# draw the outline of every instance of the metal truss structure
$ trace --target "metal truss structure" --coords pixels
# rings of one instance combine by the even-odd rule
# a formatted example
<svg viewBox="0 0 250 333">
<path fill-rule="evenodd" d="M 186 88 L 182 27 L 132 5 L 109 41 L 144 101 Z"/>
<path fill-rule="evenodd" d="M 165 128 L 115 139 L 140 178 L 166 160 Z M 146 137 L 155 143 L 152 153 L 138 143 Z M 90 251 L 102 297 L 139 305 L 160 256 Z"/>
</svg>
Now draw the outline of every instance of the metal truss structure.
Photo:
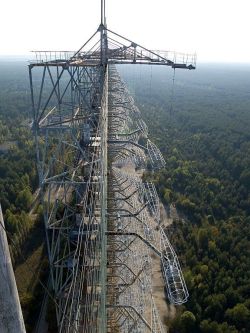
<svg viewBox="0 0 250 333">
<path fill-rule="evenodd" d="M 149 50 L 108 29 L 105 22 L 105 2 L 101 1 L 102 14 L 100 27 L 89 40 L 76 52 L 35 52 L 35 59 L 29 64 L 29 69 L 33 117 L 32 128 L 36 139 L 38 169 L 43 207 L 50 269 L 51 283 L 56 305 L 58 332 L 68 333 L 79 332 L 89 333 L 120 332 L 125 333 L 164 332 L 154 300 L 151 285 L 152 275 L 151 252 L 156 253 L 161 261 L 163 275 L 169 301 L 175 304 L 181 304 L 187 301 L 188 293 L 177 257 L 160 223 L 159 199 L 154 185 L 148 182 L 143 183 L 140 176 L 149 164 L 154 171 L 165 166 L 165 161 L 160 151 L 148 138 L 148 129 L 138 109 L 116 69 L 115 64 L 142 64 L 165 65 L 174 68 L 195 69 L 195 56 Z"/>
</svg>

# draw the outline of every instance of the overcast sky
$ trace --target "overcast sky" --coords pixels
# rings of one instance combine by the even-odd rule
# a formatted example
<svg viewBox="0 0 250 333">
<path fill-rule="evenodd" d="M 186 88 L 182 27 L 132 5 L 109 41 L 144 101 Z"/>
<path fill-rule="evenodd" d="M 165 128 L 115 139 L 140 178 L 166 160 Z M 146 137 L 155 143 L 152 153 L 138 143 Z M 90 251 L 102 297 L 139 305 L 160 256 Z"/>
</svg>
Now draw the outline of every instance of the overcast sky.
<svg viewBox="0 0 250 333">
<path fill-rule="evenodd" d="M 172 50 L 187 52 L 197 52 L 198 61 L 235 62 L 250 62 L 250 0 L 123 0 L 107 0 L 107 19 L 108 27 L 140 44 L 152 49 Z M 77 50 L 84 42 L 98 27 L 100 20 L 100 0 L 9 0 L 1 0 L 0 5 L 0 54 L 27 54 L 32 50 Z"/>
</svg>

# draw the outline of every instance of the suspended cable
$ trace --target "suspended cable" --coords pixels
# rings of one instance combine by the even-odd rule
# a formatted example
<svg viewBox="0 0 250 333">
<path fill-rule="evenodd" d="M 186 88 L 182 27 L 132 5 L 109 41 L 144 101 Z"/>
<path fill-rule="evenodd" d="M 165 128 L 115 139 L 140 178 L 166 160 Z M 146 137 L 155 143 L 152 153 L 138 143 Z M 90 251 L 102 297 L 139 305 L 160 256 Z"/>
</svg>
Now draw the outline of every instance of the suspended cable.
<svg viewBox="0 0 250 333">
<path fill-rule="evenodd" d="M 172 116 L 174 103 L 174 95 L 175 79 L 175 67 L 174 70 L 172 81 L 171 95 L 170 98 L 170 106 L 169 111 L 170 117 Z"/>
<path fill-rule="evenodd" d="M 150 67 L 150 88 L 149 86 L 150 90 L 150 98 L 152 95 L 152 64 Z"/>
</svg>

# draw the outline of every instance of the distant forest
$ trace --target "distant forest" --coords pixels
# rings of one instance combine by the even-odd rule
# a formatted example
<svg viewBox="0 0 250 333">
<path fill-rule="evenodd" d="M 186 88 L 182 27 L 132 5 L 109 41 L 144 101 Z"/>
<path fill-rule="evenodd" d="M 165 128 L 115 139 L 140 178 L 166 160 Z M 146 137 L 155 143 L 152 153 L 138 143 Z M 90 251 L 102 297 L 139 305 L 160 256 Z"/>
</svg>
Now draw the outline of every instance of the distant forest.
<svg viewBox="0 0 250 333">
<path fill-rule="evenodd" d="M 41 305 L 44 292 L 38 282 L 39 278 L 44 280 L 47 269 L 47 261 L 44 255 L 44 229 L 42 221 L 42 212 L 39 206 L 31 213 L 32 204 L 34 200 L 34 193 L 38 186 L 38 181 L 35 157 L 35 151 L 32 133 L 29 125 L 30 117 L 30 97 L 27 62 L 23 61 L 5 61 L 1 60 L 0 63 L 0 201 L 4 214 L 5 226 L 7 229 L 11 255 L 18 287 L 20 299 L 23 311 L 27 333 L 32 332 L 34 328 Z"/>
<path fill-rule="evenodd" d="M 163 153 L 167 163 L 165 170 L 154 174 L 153 178 L 164 205 L 175 204 L 185 221 L 174 221 L 167 233 L 181 261 L 190 295 L 189 301 L 179 310 L 176 318 L 171 324 L 170 332 L 237 333 L 250 332 L 250 131 L 250 65 L 230 65 L 202 64 L 194 71 L 179 70 L 175 73 L 169 69 L 160 67 L 124 68 L 120 67 L 121 74 L 129 86 L 149 128 L 150 134 Z"/>
<path fill-rule="evenodd" d="M 30 96 L 28 82 L 27 63 L 21 61 L 17 62 L 8 62 L 0 61 L 0 201 L 3 209 L 8 230 L 14 234 L 20 251 L 21 246 L 25 241 L 29 227 L 32 223 L 28 214 L 32 199 L 32 193 L 38 186 L 35 162 L 35 153 L 33 140 L 31 131 L 28 125 L 28 119 L 30 112 Z M 18 256 L 17 252 L 14 257 Z M 13 252 L 17 251 L 13 249 Z"/>
<path fill-rule="evenodd" d="M 167 67 L 149 66 L 117 66 L 126 82 L 149 128 L 150 136 L 160 148 L 165 157 L 167 164 L 164 170 L 148 175 L 155 183 L 162 201 L 165 205 L 174 204 L 184 218 L 173 223 L 166 231 L 180 259 L 190 295 L 189 301 L 177 310 L 177 317 L 169 324 L 171 333 L 238 333 L 250 333 L 250 131 L 250 65 L 223 65 L 201 64 L 195 71 L 177 70 L 174 78 L 174 71 Z M 35 149 L 29 124 L 30 104 L 27 63 L 20 61 L 0 61 L 0 200 L 4 213 L 6 226 L 12 237 L 11 251 L 15 266 L 19 264 L 21 253 L 33 227 L 34 222 L 29 213 L 32 196 L 38 185 L 35 163 Z M 28 312 L 39 306 L 36 302 L 36 294 L 25 294 L 21 298 L 23 308 Z"/>
</svg>

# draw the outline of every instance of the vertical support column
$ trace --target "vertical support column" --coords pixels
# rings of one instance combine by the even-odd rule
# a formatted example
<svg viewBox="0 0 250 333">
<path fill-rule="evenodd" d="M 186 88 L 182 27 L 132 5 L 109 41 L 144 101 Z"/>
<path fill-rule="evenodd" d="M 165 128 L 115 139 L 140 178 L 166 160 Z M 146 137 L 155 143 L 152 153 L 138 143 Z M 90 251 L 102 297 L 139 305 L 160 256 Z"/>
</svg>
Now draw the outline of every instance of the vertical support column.
<svg viewBox="0 0 250 333">
<path fill-rule="evenodd" d="M 101 133 L 102 137 L 101 139 L 102 157 L 101 178 L 102 182 L 101 189 L 101 241 L 102 241 L 101 246 L 101 288 L 102 292 L 100 309 L 101 315 L 101 320 L 100 333 L 107 333 L 107 322 L 106 303 L 107 266 L 107 234 L 106 236 L 107 228 L 107 142 L 108 120 L 108 68 L 106 68 L 102 94 L 101 107 L 101 111 L 102 115 L 101 117 L 102 125 L 102 129 Z"/>
<path fill-rule="evenodd" d="M 1 222 L 0 231 L 0 333 L 26 333 L 25 328 L 17 288 L 12 265 L 10 255 L 4 224 L 1 206 L 0 204 L 0 224 Z"/>
<path fill-rule="evenodd" d="M 106 5 L 105 0 L 101 0 L 101 23 L 99 28 L 100 32 L 101 53 L 101 65 L 105 68 L 108 62 L 108 48 L 107 31 L 106 16 L 105 11 Z"/>
</svg>

